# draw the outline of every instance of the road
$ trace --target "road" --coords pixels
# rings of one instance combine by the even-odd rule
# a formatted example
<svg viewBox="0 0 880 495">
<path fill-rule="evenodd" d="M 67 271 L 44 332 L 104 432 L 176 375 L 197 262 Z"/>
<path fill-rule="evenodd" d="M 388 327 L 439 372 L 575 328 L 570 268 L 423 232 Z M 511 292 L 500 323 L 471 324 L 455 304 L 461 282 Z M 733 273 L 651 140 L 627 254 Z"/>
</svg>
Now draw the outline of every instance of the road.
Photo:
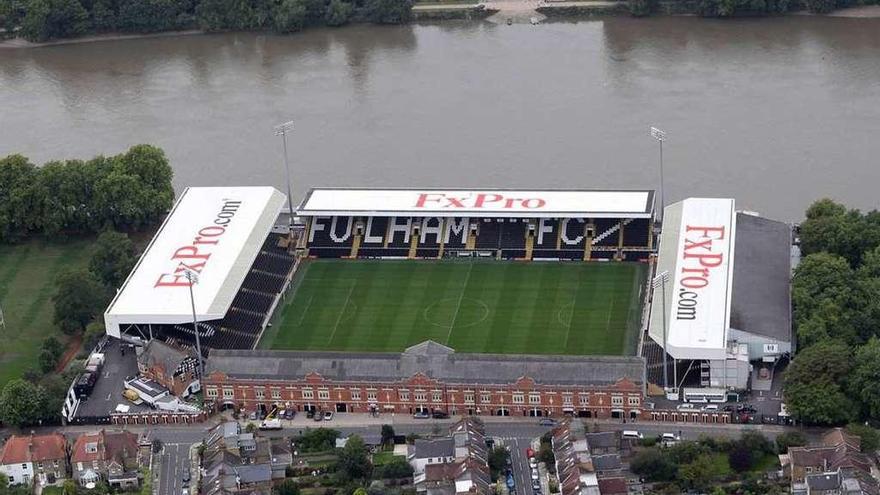
<svg viewBox="0 0 880 495">
<path fill-rule="evenodd" d="M 530 445 L 532 439 L 514 439 L 509 442 L 510 448 L 510 454 L 513 473 L 516 485 L 516 494 L 533 494 L 531 476 L 531 471 L 525 451 Z"/>
</svg>

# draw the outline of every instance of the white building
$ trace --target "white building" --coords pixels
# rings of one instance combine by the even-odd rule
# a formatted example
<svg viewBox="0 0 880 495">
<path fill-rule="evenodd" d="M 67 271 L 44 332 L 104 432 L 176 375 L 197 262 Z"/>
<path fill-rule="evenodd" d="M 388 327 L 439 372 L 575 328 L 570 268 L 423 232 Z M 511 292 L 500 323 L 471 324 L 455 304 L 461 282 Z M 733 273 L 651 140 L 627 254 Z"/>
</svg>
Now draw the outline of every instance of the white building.
<svg viewBox="0 0 880 495">
<path fill-rule="evenodd" d="M 675 362 L 690 362 L 699 372 L 701 386 L 729 389 L 747 388 L 752 363 L 756 361 L 772 362 L 792 350 L 790 295 L 791 265 L 791 228 L 787 224 L 763 218 L 751 213 L 737 212 L 733 199 L 689 198 L 665 208 L 650 317 L 649 336 L 664 349 Z M 670 386 L 677 389 L 681 376 L 672 376 Z"/>
</svg>

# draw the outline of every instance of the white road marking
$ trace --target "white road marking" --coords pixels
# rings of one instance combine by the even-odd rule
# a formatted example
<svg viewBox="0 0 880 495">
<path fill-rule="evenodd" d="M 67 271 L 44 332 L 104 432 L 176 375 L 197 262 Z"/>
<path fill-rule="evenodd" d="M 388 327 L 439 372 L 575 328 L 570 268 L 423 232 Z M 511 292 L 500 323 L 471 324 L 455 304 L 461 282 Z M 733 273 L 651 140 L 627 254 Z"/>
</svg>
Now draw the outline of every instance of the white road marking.
<svg viewBox="0 0 880 495">
<path fill-rule="evenodd" d="M 448 345 L 460 310 L 461 305 L 463 301 L 466 289 L 468 285 L 474 263 L 472 262 L 469 267 L 463 286 L 460 293 L 458 303 L 447 335 L 446 340 L 444 344 Z"/>
</svg>

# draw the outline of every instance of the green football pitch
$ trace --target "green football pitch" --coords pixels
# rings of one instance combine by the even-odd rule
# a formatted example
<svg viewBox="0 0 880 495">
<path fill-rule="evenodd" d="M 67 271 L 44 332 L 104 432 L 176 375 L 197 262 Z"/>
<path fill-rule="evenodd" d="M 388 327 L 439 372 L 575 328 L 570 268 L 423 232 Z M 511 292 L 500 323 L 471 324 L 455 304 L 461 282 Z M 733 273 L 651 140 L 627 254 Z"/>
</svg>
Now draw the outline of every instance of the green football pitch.
<svg viewBox="0 0 880 495">
<path fill-rule="evenodd" d="M 622 355 L 634 353 L 637 338 L 645 265 L 630 263 L 576 263 L 477 261 L 387 261 L 315 260 L 301 267 L 280 317 L 264 334 L 260 348 L 276 349 L 399 352 L 409 346 L 430 339 L 463 352 L 530 354 Z"/>
</svg>

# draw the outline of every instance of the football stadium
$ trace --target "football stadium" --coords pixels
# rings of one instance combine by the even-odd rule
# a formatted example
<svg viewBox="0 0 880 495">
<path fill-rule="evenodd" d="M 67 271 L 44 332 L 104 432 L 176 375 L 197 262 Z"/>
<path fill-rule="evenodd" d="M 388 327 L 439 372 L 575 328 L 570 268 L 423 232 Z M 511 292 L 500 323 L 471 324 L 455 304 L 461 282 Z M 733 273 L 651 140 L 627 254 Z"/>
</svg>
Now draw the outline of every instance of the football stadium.
<svg viewBox="0 0 880 495">
<path fill-rule="evenodd" d="M 676 414 L 642 407 L 648 393 L 687 400 L 724 401 L 727 391 L 766 386 L 754 371 L 771 366 L 792 351 L 789 298 L 791 226 L 737 210 L 730 199 L 691 198 L 666 206 L 662 231 L 655 222 L 654 191 L 315 188 L 309 191 L 292 216 L 282 214 L 287 198 L 272 187 L 190 187 L 184 191 L 103 316 L 108 334 L 140 346 L 154 339 L 200 350 L 206 358 L 201 380 L 206 402 L 214 407 L 264 411 L 284 407 L 311 411 L 362 412 L 395 411 L 538 416 L 572 414 L 584 417 L 676 420 Z M 692 421 L 729 421 L 728 414 L 716 413 Z"/>
</svg>

